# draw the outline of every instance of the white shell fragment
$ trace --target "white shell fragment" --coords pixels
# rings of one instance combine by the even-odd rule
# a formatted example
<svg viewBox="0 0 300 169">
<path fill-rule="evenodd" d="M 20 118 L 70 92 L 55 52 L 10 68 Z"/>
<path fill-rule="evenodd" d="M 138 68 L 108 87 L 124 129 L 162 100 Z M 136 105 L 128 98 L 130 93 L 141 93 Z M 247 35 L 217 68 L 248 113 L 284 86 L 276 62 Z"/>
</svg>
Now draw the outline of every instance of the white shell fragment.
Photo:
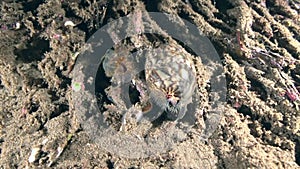
<svg viewBox="0 0 300 169">
<path fill-rule="evenodd" d="M 72 21 L 66 21 L 64 24 L 65 27 L 69 26 L 73 27 L 76 26 Z"/>
<path fill-rule="evenodd" d="M 15 25 L 15 30 L 16 30 L 20 29 L 21 25 L 18 21 Z"/>
<path fill-rule="evenodd" d="M 30 155 L 28 159 L 29 163 L 32 163 L 36 161 L 39 155 L 40 151 L 40 147 L 34 147 L 34 149 L 33 147 Z"/>
</svg>

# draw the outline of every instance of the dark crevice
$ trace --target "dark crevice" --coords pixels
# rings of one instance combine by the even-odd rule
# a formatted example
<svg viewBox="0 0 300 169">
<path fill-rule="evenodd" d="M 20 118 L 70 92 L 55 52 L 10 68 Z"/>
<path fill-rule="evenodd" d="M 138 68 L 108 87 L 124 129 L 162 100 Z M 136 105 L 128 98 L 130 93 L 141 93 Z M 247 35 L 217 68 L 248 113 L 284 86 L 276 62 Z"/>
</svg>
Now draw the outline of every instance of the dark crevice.
<svg viewBox="0 0 300 169">
<path fill-rule="evenodd" d="M 85 37 L 85 41 L 86 41 L 97 31 L 95 30 L 89 30 L 88 25 L 87 23 L 83 22 L 77 25 L 77 27 L 78 29 L 84 32 L 85 32 L 86 36 Z"/>
<path fill-rule="evenodd" d="M 252 112 L 250 108 L 251 107 L 245 106 L 247 105 L 242 105 L 237 111 L 242 114 L 246 117 L 247 115 L 250 116 L 251 120 L 254 120 L 252 121 L 257 120 L 258 120 L 259 117 Z"/>
<path fill-rule="evenodd" d="M 296 140 L 295 151 L 295 156 L 296 162 L 300 167 L 300 140 L 298 140 L 300 139 Z"/>
<path fill-rule="evenodd" d="M 220 20 L 220 22 L 214 21 L 216 20 L 211 18 L 205 12 L 201 10 L 199 10 L 203 8 L 203 5 L 199 5 L 197 4 L 198 2 L 191 1 L 192 7 L 192 9 L 202 16 L 204 19 L 205 20 L 213 27 L 220 29 L 226 33 L 231 35 L 232 31 L 229 26 L 228 24 L 236 26 L 236 21 L 232 20 L 234 18 L 230 18 L 230 17 L 220 13 L 214 13 L 214 16 L 215 14 L 217 18 L 224 21 L 223 24 Z"/>
<path fill-rule="evenodd" d="M 233 33 L 232 29 L 227 25 L 223 23 L 214 22 L 212 21 L 208 21 L 208 22 L 212 27 L 217 28 L 223 31 L 224 33 L 231 34 Z"/>
<path fill-rule="evenodd" d="M 147 41 L 148 39 L 151 43 L 152 41 L 154 45 L 155 43 L 153 42 L 160 42 L 157 44 L 166 44 L 168 43 L 164 36 L 157 34 L 145 33 L 147 34 L 143 34 L 147 37 Z"/>
<path fill-rule="evenodd" d="M 28 1 L 30 2 L 26 1 L 22 2 L 23 8 L 23 9 L 25 13 L 31 11 L 35 13 L 36 12 L 37 12 L 36 10 L 40 4 L 44 3 L 45 0 L 35 0 L 31 1 Z"/>
<path fill-rule="evenodd" d="M 298 30 L 294 27 L 288 27 L 291 32 L 292 33 L 294 38 L 298 41 L 300 41 L 300 35 L 298 31 L 300 30 Z"/>
<path fill-rule="evenodd" d="M 72 18 L 80 20 L 84 20 L 83 19 L 76 15 L 74 11 L 68 6 L 63 4 L 62 7 L 65 11 L 65 17 L 68 18 Z M 83 21 L 84 22 L 79 23 L 76 27 L 80 30 L 86 33 L 86 37 L 85 41 L 86 40 L 96 31 L 90 32 L 90 31 L 88 27 L 88 24 L 87 23 Z"/>
<path fill-rule="evenodd" d="M 215 152 L 213 152 L 216 157 L 217 155 L 218 160 L 216 165 L 218 166 L 218 169 L 226 169 L 225 161 L 224 160 L 222 157 L 223 157 L 222 153 L 219 147 L 220 147 L 218 143 L 216 142 L 217 143 L 212 143 L 214 148 L 213 151 Z"/>
<path fill-rule="evenodd" d="M 266 5 L 270 12 L 270 14 L 274 16 L 275 15 L 280 15 L 285 16 L 290 18 L 294 17 L 293 16 L 290 11 L 290 9 L 289 2 L 286 0 L 280 0 L 276 1 L 270 0 L 266 0 Z"/>
<path fill-rule="evenodd" d="M 114 162 L 110 161 L 112 160 L 107 160 L 106 163 L 108 168 L 110 169 L 114 169 Z"/>
<path fill-rule="evenodd" d="M 282 38 L 285 37 L 281 34 L 275 35 L 276 34 L 275 32 L 274 36 L 280 47 L 285 48 L 291 55 L 292 56 L 296 59 L 300 59 L 298 55 L 300 54 L 297 53 L 297 49 L 295 48 L 293 47 L 295 46 L 291 46 L 289 40 L 286 38 Z"/>
<path fill-rule="evenodd" d="M 1 89 L 5 86 L 2 85 L 2 80 L 0 79 L 0 89 Z M 1 77 L 0 77 L 1 78 Z"/>
<path fill-rule="evenodd" d="M 161 1 L 159 0 L 143 0 L 144 3 L 147 11 L 150 12 L 159 12 L 159 10 L 157 4 Z"/>
<path fill-rule="evenodd" d="M 218 19 L 222 20 L 229 28 L 230 30 L 230 27 L 234 27 L 233 28 L 237 26 L 237 18 L 233 18 L 229 16 L 224 14 L 225 13 L 214 13 L 214 16 Z M 232 32 L 232 30 L 229 31 Z"/>
<path fill-rule="evenodd" d="M 232 30 L 228 29 L 231 27 L 236 27 L 237 19 L 232 17 L 227 14 L 227 10 L 234 8 L 234 7 L 231 3 L 226 0 L 213 0 L 214 3 L 215 1 L 215 6 L 218 10 L 218 13 L 214 13 L 214 16 L 219 19 L 223 21 L 229 28 L 227 28 L 223 26 L 218 26 L 218 23 L 212 24 L 212 26 L 216 26 L 221 29 L 225 32 L 229 34 L 231 34 Z"/>
<path fill-rule="evenodd" d="M 53 102 L 59 100 L 60 96 L 57 96 L 57 92 L 53 90 L 49 90 L 48 93 L 50 96 L 51 94 L 51 101 Z"/>
<path fill-rule="evenodd" d="M 32 18 L 28 18 L 28 19 L 32 24 L 32 25 L 35 30 L 39 30 L 37 32 L 41 30 L 42 30 L 42 26 L 40 24 L 37 19 Z"/>
<path fill-rule="evenodd" d="M 103 18 L 103 22 L 102 25 L 106 25 L 109 21 L 115 14 L 114 10 L 113 9 L 113 1 L 108 1 L 105 5 L 107 9 L 106 10 L 105 16 L 106 15 L 104 19 Z"/>
<path fill-rule="evenodd" d="M 264 85 L 260 82 L 256 80 L 251 78 L 252 79 L 249 79 L 251 83 L 251 87 L 248 89 L 251 91 L 257 92 L 255 93 L 258 94 L 259 98 L 264 101 L 267 101 L 268 97 L 267 92 L 264 88 Z"/>
<path fill-rule="evenodd" d="M 263 16 L 265 15 L 264 12 L 261 7 L 261 4 L 253 4 L 253 2 L 250 6 L 252 9 L 258 13 L 258 15 Z"/>
<path fill-rule="evenodd" d="M 140 96 L 139 92 L 135 87 L 131 85 L 129 88 L 129 95 L 130 101 L 133 105 L 139 102 L 139 96 Z"/>
<path fill-rule="evenodd" d="M 103 61 L 100 65 L 96 74 L 95 83 L 95 93 L 97 97 L 97 101 L 98 105 L 104 105 L 104 103 L 111 104 L 113 103 L 110 98 L 108 98 L 104 89 L 105 89 L 111 85 L 111 81 L 110 83 L 111 78 L 107 77 L 106 78 L 105 72 L 103 66 Z M 100 109 L 105 107 L 102 106 L 101 108 L 99 107 Z"/>
<path fill-rule="evenodd" d="M 86 42 L 102 25 L 106 25 L 108 21 L 110 14 L 112 11 L 112 1 L 106 2 L 108 1 L 102 1 L 97 3 L 98 7 L 99 10 L 103 8 L 104 6 L 107 9 L 105 14 L 105 18 L 104 18 L 102 23 L 100 23 L 101 19 L 102 18 L 98 16 L 101 14 L 95 14 L 92 18 L 85 20 L 76 14 L 74 10 L 69 6 L 71 4 L 67 3 L 62 3 L 62 7 L 65 11 L 66 12 L 65 15 L 66 18 L 72 18 L 76 20 L 81 20 L 83 21 L 76 26 L 79 30 L 84 31 L 86 35 L 85 38 Z M 80 9 L 89 8 L 89 3 L 88 5 L 87 1 L 80 1 L 79 6 Z M 88 27 L 92 25 L 94 26 L 90 27 Z"/>
<path fill-rule="evenodd" d="M 167 113 L 165 110 L 158 118 L 152 121 L 153 126 L 152 127 L 152 128 L 156 128 L 162 125 L 165 120 L 166 122 L 167 118 L 168 120 Z"/>
<path fill-rule="evenodd" d="M 298 71 L 294 69 L 295 70 L 291 70 L 291 75 L 293 79 L 295 82 L 295 86 L 300 86 L 300 72 L 298 72 Z M 300 88 L 298 88 L 298 89 L 300 93 Z M 1 86 L 1 82 L 0 84 Z"/>
<path fill-rule="evenodd" d="M 62 88 L 66 88 L 71 85 L 71 83 L 72 79 L 68 77 L 64 77 L 64 79 L 63 77 L 59 87 Z"/>
<path fill-rule="evenodd" d="M 65 104 L 60 104 L 57 109 L 50 114 L 50 119 L 57 117 L 63 113 L 64 112 L 70 111 L 69 110 L 69 105 Z"/>
<path fill-rule="evenodd" d="M 23 49 L 16 49 L 15 48 L 14 53 L 17 57 L 16 60 L 19 61 L 26 63 L 30 63 L 36 61 L 41 61 L 44 57 L 44 53 L 50 51 L 50 49 L 49 42 L 50 41 L 38 38 L 25 44 L 30 44 L 25 46 L 27 47 Z"/>
<path fill-rule="evenodd" d="M 91 5 L 87 2 L 89 1 L 82 0 L 78 3 L 79 7 L 85 8 L 90 6 Z"/>
<path fill-rule="evenodd" d="M 63 71 L 57 68 L 55 74 L 56 72 L 56 74 L 60 79 L 61 81 L 59 87 L 62 88 L 66 88 L 71 85 L 71 78 L 68 77 L 63 74 Z M 68 68 L 66 67 L 68 66 L 64 65 L 64 69 Z"/>
<path fill-rule="evenodd" d="M 273 125 L 264 118 L 262 118 L 261 123 L 263 128 L 264 128 L 269 131 L 271 130 L 272 126 Z"/>
<path fill-rule="evenodd" d="M 212 0 L 212 3 L 216 2 L 215 3 L 216 8 L 221 12 L 219 13 L 226 13 L 227 11 L 228 10 L 234 8 L 234 7 L 229 1 L 225 0 Z"/>
<path fill-rule="evenodd" d="M 194 11 L 201 15 L 204 19 L 204 20 L 208 21 L 206 20 L 209 20 L 209 17 L 205 14 L 206 13 L 201 10 L 202 8 L 203 10 L 203 5 L 202 7 L 200 3 L 199 5 L 199 2 L 190 1 L 191 3 L 191 4 L 193 11 Z"/>
<path fill-rule="evenodd" d="M 192 50 L 188 45 L 181 41 L 176 39 L 174 39 L 180 46 L 184 48 L 187 52 L 191 54 L 191 55 L 198 56 L 197 53 Z"/>
<path fill-rule="evenodd" d="M 255 137 L 259 137 L 259 135 L 256 130 L 257 125 L 256 127 L 255 123 L 249 123 L 248 126 L 250 130 L 250 134 L 254 136 Z"/>
<path fill-rule="evenodd" d="M 122 10 L 117 10 L 117 12 L 121 18 L 122 17 L 126 15 L 126 13 Z"/>
<path fill-rule="evenodd" d="M 221 61 L 224 61 L 225 61 L 224 55 L 223 54 L 225 50 L 221 43 L 213 39 L 210 39 L 211 42 L 213 46 L 218 54 L 219 57 Z M 223 62 L 224 63 L 222 63 L 224 67 L 225 65 L 225 63 Z"/>
<path fill-rule="evenodd" d="M 40 78 L 38 78 L 34 79 L 36 78 L 31 78 L 31 79 L 28 84 L 30 86 L 36 86 L 40 88 L 48 88 L 48 83 L 44 80 L 46 79 Z"/>
<path fill-rule="evenodd" d="M 30 114 L 35 112 L 39 109 L 40 105 L 35 103 L 31 102 L 29 113 Z"/>
</svg>

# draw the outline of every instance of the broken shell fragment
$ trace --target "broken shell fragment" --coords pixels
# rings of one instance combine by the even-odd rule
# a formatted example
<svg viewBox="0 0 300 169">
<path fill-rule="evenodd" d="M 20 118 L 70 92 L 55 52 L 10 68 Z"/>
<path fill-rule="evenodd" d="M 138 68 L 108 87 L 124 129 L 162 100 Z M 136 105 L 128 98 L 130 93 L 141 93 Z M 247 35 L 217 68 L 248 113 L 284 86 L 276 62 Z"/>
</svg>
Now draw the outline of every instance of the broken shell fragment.
<svg viewBox="0 0 300 169">
<path fill-rule="evenodd" d="M 71 21 L 66 21 L 64 24 L 65 27 L 69 26 L 72 27 L 77 26 Z"/>
<path fill-rule="evenodd" d="M 34 147 L 34 149 L 33 147 L 30 155 L 28 159 L 28 162 L 31 163 L 35 162 L 39 156 L 40 152 L 40 147 Z"/>
</svg>

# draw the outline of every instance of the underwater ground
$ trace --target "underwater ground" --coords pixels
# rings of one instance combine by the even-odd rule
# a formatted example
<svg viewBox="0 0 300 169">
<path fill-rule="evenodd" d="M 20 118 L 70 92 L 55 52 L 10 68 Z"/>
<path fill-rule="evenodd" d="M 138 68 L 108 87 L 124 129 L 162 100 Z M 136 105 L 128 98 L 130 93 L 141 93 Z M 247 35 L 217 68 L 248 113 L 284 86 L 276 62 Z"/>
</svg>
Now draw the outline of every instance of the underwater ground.
<svg viewBox="0 0 300 169">
<path fill-rule="evenodd" d="M 0 168 L 175 168 L 281 168 L 290 169 L 300 168 L 300 15 L 300 0 L 208 0 L 99 0 L 33 0 L 23 1 L 5 0 L 0 2 L 0 149 Z M 169 13 L 187 20 L 194 25 L 210 40 L 217 52 L 226 82 L 222 85 L 226 90 L 226 102 L 213 131 L 207 139 L 199 139 L 198 135 L 208 122 L 201 116 L 209 113 L 208 108 L 210 104 L 210 86 L 205 73 L 209 72 L 209 67 L 202 67 L 201 60 L 195 61 L 197 72 L 198 93 L 201 110 L 197 115 L 194 128 L 183 136 L 176 135 L 179 141 L 172 144 L 171 148 L 164 152 L 133 158 L 120 155 L 110 140 L 116 138 L 113 134 L 103 141 L 107 145 L 101 145 L 91 132 L 97 129 L 96 125 L 85 126 L 75 110 L 82 102 L 72 94 L 78 90 L 86 91 L 87 85 L 75 82 L 76 61 L 87 48 L 86 41 L 103 26 L 121 17 L 134 13 L 143 15 L 143 11 Z M 112 93 L 105 95 L 105 88 L 109 87 L 111 78 L 107 77 L 105 82 L 96 78 L 96 93 L 99 106 L 112 127 L 119 128 L 123 125 L 117 98 Z M 157 36 L 141 35 L 121 42 L 130 49 L 141 44 L 152 44 Z M 154 123 L 161 126 L 165 131 L 156 126 L 152 134 L 170 132 L 167 120 L 161 118 Z M 136 80 L 134 92 L 140 92 L 130 98 L 139 98 L 136 102 L 141 102 L 142 91 L 138 89 L 138 80 Z M 129 32 L 134 28 L 145 29 L 137 26 L 141 17 L 124 29 Z M 109 35 L 115 38 L 121 25 L 115 25 Z M 130 149 L 131 153 L 140 152 L 139 145 Z M 118 62 L 122 70 L 128 70 L 128 66 Z M 141 127 L 136 132 L 144 134 Z M 139 108 L 143 111 L 149 107 Z M 194 54 L 188 50 L 184 52 Z M 112 76 L 116 79 L 121 77 Z"/>
</svg>

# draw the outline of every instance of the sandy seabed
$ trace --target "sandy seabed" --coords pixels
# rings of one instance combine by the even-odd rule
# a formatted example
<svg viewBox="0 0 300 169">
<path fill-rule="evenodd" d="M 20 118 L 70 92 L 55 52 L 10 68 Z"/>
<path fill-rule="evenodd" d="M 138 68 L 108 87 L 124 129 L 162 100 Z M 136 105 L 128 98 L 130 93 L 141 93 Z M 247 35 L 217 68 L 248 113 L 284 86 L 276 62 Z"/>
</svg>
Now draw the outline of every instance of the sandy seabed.
<svg viewBox="0 0 300 169">
<path fill-rule="evenodd" d="M 0 101 L 0 168 L 155 168 L 292 168 L 300 168 L 300 60 L 300 0 L 259 0 L 251 2 L 245 0 L 207 1 L 201 0 L 179 1 L 172 0 L 154 1 L 127 0 L 123 1 L 113 0 L 94 1 L 90 0 L 75 1 L 45 0 L 18 2 L 7 0 L 0 4 Z M 96 143 L 84 129 L 74 110 L 79 103 L 73 101 L 72 71 L 79 53 L 86 49 L 85 42 L 97 30 L 110 21 L 134 12 L 138 10 L 172 13 L 187 20 L 197 26 L 216 48 L 223 66 L 227 89 L 225 110 L 217 127 L 208 140 L 200 140 L 194 132 L 188 134 L 167 151 L 144 158 L 133 159 L 118 155 L 115 151 L 109 152 L 107 147 Z M 110 123 L 119 128 L 121 116 L 112 113 L 114 107 L 105 106 L 109 111 Z M 202 88 L 200 94 L 204 102 L 208 102 L 209 90 Z M 198 74 L 198 83 L 203 83 L 204 76 Z M 146 36 L 148 44 L 154 39 Z M 104 83 L 98 87 L 103 89 Z M 105 97 L 102 92 L 98 96 Z"/>
</svg>

